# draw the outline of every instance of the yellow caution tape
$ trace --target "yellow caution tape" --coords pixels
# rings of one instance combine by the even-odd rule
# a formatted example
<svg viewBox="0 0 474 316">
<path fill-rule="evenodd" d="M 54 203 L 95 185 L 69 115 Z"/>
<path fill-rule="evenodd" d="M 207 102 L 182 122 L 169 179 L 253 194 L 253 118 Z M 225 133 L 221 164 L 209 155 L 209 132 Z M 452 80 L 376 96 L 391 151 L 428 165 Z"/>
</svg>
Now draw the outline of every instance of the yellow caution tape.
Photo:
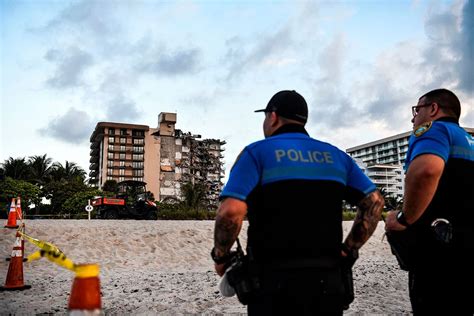
<svg viewBox="0 0 474 316">
<path fill-rule="evenodd" d="M 20 231 L 20 234 L 27 240 L 35 245 L 41 249 L 41 250 L 32 254 L 27 257 L 27 261 L 31 261 L 40 259 L 42 257 L 46 257 L 50 261 L 59 265 L 71 271 L 75 271 L 76 265 L 69 259 L 66 256 L 60 249 L 51 243 L 36 239 Z"/>
<path fill-rule="evenodd" d="M 34 261 L 39 259 L 44 256 L 40 253 L 43 252 L 44 252 L 44 250 L 40 250 L 38 251 L 33 253 L 28 256 L 27 259 L 28 262 Z"/>
</svg>

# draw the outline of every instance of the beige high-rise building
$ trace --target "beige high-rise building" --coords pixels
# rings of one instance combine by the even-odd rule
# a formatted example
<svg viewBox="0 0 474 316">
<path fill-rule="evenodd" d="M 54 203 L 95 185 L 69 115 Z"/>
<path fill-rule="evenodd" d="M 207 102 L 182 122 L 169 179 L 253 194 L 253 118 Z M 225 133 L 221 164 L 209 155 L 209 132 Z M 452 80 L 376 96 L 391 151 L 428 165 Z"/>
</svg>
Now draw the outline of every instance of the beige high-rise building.
<svg viewBox="0 0 474 316">
<path fill-rule="evenodd" d="M 216 206 L 218 197 L 223 185 L 222 180 L 224 170 L 222 161 L 225 142 L 218 139 L 206 139 L 200 140 L 201 136 L 189 133 L 185 133 L 175 127 L 177 120 L 177 114 L 161 112 L 158 117 L 158 128 L 152 128 L 142 125 L 108 122 L 99 122 L 91 136 L 90 167 L 90 181 L 101 188 L 107 180 L 114 180 L 118 182 L 129 180 L 143 181 L 147 183 L 147 189 L 153 193 L 156 200 L 160 201 L 168 199 L 181 199 L 181 186 L 186 183 L 200 183 L 205 185 L 207 189 L 207 200 L 210 205 Z"/>
</svg>

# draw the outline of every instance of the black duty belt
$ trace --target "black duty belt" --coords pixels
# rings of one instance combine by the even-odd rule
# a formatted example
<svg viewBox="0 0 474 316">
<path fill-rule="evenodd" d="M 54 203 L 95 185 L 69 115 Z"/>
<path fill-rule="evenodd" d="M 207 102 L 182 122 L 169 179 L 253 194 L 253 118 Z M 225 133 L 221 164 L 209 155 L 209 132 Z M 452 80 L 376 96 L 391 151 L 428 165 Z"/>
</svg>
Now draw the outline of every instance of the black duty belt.
<svg viewBox="0 0 474 316">
<path fill-rule="evenodd" d="M 264 268 L 266 267 L 279 270 L 280 269 L 284 270 L 287 269 L 293 269 L 314 268 L 329 269 L 334 268 L 340 266 L 341 262 L 341 258 L 327 257 L 321 257 L 317 258 L 293 259 L 279 259 L 273 260 L 270 262 L 262 264 Z"/>
</svg>

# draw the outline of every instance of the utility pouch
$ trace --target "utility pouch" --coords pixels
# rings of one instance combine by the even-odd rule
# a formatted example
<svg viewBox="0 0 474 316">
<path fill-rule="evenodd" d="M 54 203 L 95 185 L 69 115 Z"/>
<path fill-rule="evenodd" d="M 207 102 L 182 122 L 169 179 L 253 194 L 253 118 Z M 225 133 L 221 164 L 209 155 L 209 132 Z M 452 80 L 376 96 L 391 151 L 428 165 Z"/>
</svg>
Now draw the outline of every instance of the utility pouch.
<svg viewBox="0 0 474 316">
<path fill-rule="evenodd" d="M 250 255 L 244 255 L 238 239 L 237 240 L 238 247 L 237 250 L 237 255 L 233 257 L 232 262 L 226 273 L 228 282 L 234 289 L 240 302 L 245 305 L 252 301 L 260 291 L 261 285 L 259 274 L 255 263 L 252 259 Z"/>
<path fill-rule="evenodd" d="M 354 288 L 352 267 L 358 258 L 358 250 L 352 251 L 348 253 L 344 250 L 347 254 L 347 256 L 342 258 L 341 267 L 341 280 L 344 292 L 343 299 L 342 304 L 343 302 L 343 309 L 345 310 L 349 309 L 350 304 L 354 301 Z"/>
<path fill-rule="evenodd" d="M 341 271 L 341 278 L 343 286 L 344 293 L 343 298 L 343 310 L 347 310 L 354 299 L 354 290 L 353 277 L 352 268 L 347 268 L 343 267 Z"/>
</svg>

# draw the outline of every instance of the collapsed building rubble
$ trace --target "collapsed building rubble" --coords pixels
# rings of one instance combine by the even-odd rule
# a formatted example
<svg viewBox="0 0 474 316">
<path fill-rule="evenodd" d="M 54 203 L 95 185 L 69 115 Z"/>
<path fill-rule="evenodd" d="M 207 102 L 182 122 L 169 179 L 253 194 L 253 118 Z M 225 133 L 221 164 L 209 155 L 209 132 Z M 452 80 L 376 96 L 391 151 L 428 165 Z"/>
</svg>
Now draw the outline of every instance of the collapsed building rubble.
<svg viewBox="0 0 474 316">
<path fill-rule="evenodd" d="M 200 140 L 201 135 L 197 135 L 177 129 L 170 128 L 173 124 L 173 118 L 169 118 L 164 115 L 160 117 L 160 124 L 165 123 L 168 128 L 164 134 L 160 128 L 161 148 L 160 168 L 161 172 L 160 179 L 160 195 L 162 201 L 183 200 L 182 186 L 187 183 L 202 185 L 205 189 L 204 204 L 208 207 L 213 208 L 217 207 L 218 202 L 218 198 L 223 186 L 222 180 L 224 169 L 222 160 L 225 142 L 218 139 L 206 139 Z"/>
<path fill-rule="evenodd" d="M 99 122 L 91 136 L 90 182 L 98 184 L 99 189 L 103 187 L 106 181 L 113 180 L 117 182 L 128 180 L 143 181 L 147 183 L 147 187 L 153 194 L 156 200 L 162 201 L 182 201 L 184 197 L 182 187 L 189 183 L 193 186 L 204 188 L 203 206 L 211 209 L 217 206 L 218 198 L 223 186 L 224 169 L 223 154 L 225 141 L 217 139 L 201 139 L 201 135 L 192 134 L 175 128 L 177 113 L 161 112 L 158 117 L 158 125 L 155 129 L 145 125 L 109 122 Z"/>
</svg>

